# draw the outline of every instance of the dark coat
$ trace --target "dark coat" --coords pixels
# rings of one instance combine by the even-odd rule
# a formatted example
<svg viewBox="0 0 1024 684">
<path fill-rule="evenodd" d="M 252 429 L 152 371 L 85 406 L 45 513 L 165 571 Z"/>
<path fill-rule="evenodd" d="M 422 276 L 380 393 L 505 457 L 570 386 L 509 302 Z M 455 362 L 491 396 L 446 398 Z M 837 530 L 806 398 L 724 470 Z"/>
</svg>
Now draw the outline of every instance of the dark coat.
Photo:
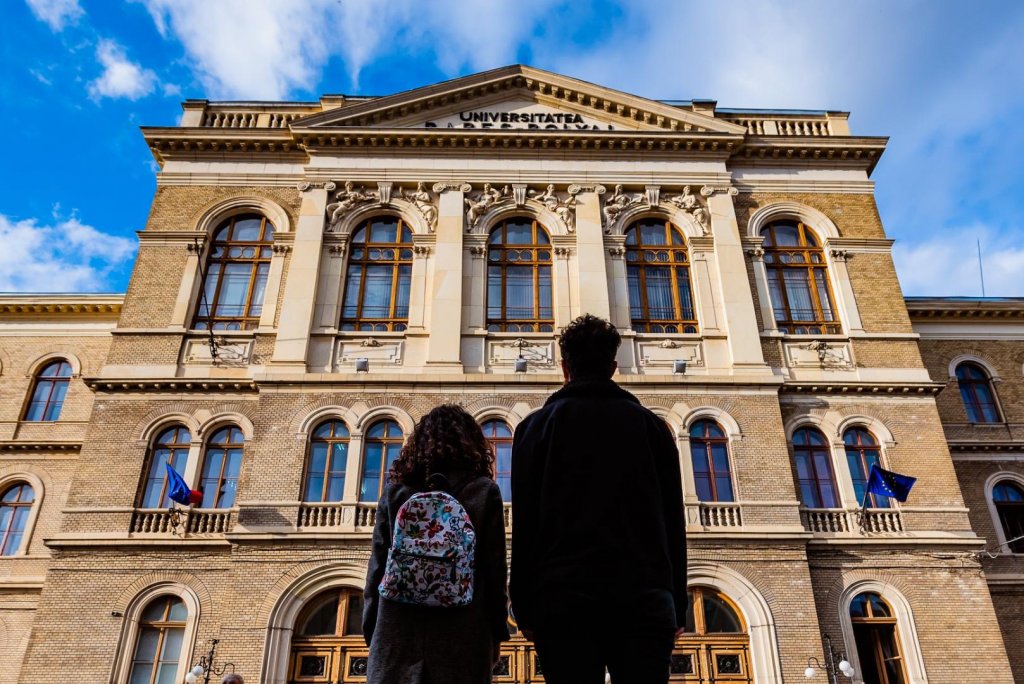
<svg viewBox="0 0 1024 684">
<path fill-rule="evenodd" d="M 685 527 L 678 451 L 667 425 L 634 397 L 609 379 L 573 380 L 549 398 L 543 408 L 527 417 L 516 429 L 512 455 L 512 497 L 513 523 L 510 591 L 513 612 L 519 627 L 538 631 L 577 628 L 586 620 L 585 628 L 661 632 L 684 625 L 687 604 Z"/>
<path fill-rule="evenodd" d="M 506 541 L 502 499 L 496 483 L 491 478 L 476 476 L 461 484 L 465 478 L 453 473 L 448 478 L 454 483 L 455 495 L 468 513 L 476 531 L 474 594 L 472 602 L 466 607 L 446 608 L 414 606 L 381 599 L 378 588 L 384 572 L 398 510 L 407 499 L 421 490 L 402 485 L 387 485 L 379 503 L 364 596 L 363 633 L 370 650 L 368 666 L 368 684 L 483 684 L 491 682 L 492 645 L 508 639 L 506 577 Z"/>
</svg>

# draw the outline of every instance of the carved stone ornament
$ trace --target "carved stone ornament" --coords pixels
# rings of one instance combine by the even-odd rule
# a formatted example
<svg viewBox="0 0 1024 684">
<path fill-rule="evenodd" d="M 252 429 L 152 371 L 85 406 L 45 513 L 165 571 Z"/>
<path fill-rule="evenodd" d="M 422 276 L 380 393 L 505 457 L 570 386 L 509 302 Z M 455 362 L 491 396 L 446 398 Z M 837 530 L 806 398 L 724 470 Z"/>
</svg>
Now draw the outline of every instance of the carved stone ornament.
<svg viewBox="0 0 1024 684">
<path fill-rule="evenodd" d="M 465 193 L 470 192 L 472 188 L 469 183 L 458 181 L 450 181 L 448 182 L 438 182 L 433 184 L 432 189 L 434 193 L 442 193 L 448 191 L 457 191 Z"/>
<path fill-rule="evenodd" d="M 605 226 L 605 233 L 610 232 L 611 228 L 620 214 L 626 209 L 632 206 L 642 203 L 645 198 L 643 195 L 636 194 L 636 195 L 624 192 L 622 184 L 615 185 L 613 194 L 605 200 L 603 211 Z"/>
<path fill-rule="evenodd" d="M 569 193 L 567 198 L 563 200 L 555 193 L 554 185 L 548 184 L 543 192 L 535 191 L 531 191 L 527 194 L 534 200 L 539 202 L 544 205 L 546 209 L 560 218 L 570 233 L 575 232 L 576 208 L 576 198 L 574 194 Z"/>
<path fill-rule="evenodd" d="M 848 260 L 852 255 L 848 250 L 838 249 L 830 249 L 830 255 L 834 261 L 843 262 Z"/>
<path fill-rule="evenodd" d="M 572 184 L 568 186 L 568 191 L 570 195 L 576 195 L 582 192 L 593 192 L 596 194 L 601 195 L 605 194 L 607 190 L 605 186 L 600 184 L 587 184 Z"/>
<path fill-rule="evenodd" d="M 759 246 L 757 247 L 752 247 L 745 250 L 745 253 L 750 257 L 755 260 L 762 260 L 766 250 Z"/>
<path fill-rule="evenodd" d="M 487 253 L 487 246 L 475 245 L 468 248 L 472 256 L 478 258 L 483 258 Z"/>
<path fill-rule="evenodd" d="M 413 204 L 424 219 L 427 224 L 430 231 L 435 232 L 438 215 L 438 210 L 431 195 L 427 190 L 425 182 L 419 181 L 414 191 L 406 191 L 404 188 L 399 191 L 401 198 Z"/>
<path fill-rule="evenodd" d="M 559 258 L 566 259 L 571 255 L 571 249 L 567 247 L 554 247 L 554 252 L 555 256 Z"/>
<path fill-rule="evenodd" d="M 506 186 L 501 190 L 496 189 L 489 183 L 485 183 L 482 190 L 468 195 L 464 199 L 468 227 L 472 229 L 483 215 L 492 207 L 504 199 L 511 198 L 512 192 L 510 187 Z"/>
<path fill-rule="evenodd" d="M 284 255 L 288 253 L 292 250 L 292 246 L 285 244 L 274 244 L 272 248 L 273 254 Z"/>
<path fill-rule="evenodd" d="M 381 347 L 381 342 L 376 339 L 372 337 L 368 337 L 360 342 L 360 346 L 365 347 Z"/>
<path fill-rule="evenodd" d="M 189 253 L 200 254 L 205 244 L 205 240 L 201 239 L 197 239 L 195 242 L 191 242 L 186 244 L 186 249 Z"/>
<path fill-rule="evenodd" d="M 335 201 L 327 205 L 328 225 L 327 232 L 335 232 L 338 226 L 348 213 L 360 205 L 372 202 L 381 202 L 380 192 L 367 190 L 362 186 L 355 186 L 352 181 L 346 181 L 343 188 L 334 195 Z"/>
<path fill-rule="evenodd" d="M 414 245 L 413 248 L 414 255 L 417 257 L 425 257 L 429 255 L 431 250 L 430 246 L 426 245 Z"/>
<path fill-rule="evenodd" d="M 683 193 L 667 198 L 667 201 L 692 216 L 701 229 L 704 235 L 708 235 L 710 232 L 709 215 L 708 211 L 697 195 L 692 192 L 691 185 L 684 186 Z"/>
<path fill-rule="evenodd" d="M 341 244 L 331 244 L 328 248 L 328 253 L 332 256 L 337 257 L 342 257 L 345 253 L 345 245 Z"/>
<path fill-rule="evenodd" d="M 505 185 L 499 190 L 489 183 L 485 183 L 482 190 L 468 195 L 463 199 L 466 209 L 467 229 L 472 230 L 478 223 L 480 218 L 498 204 L 507 202 L 521 208 L 529 201 L 537 202 L 559 218 L 564 224 L 568 232 L 574 232 L 576 223 L 576 196 L 570 192 L 564 197 L 555 191 L 554 185 L 547 185 L 544 190 L 531 190 L 524 184 Z"/>
<path fill-rule="evenodd" d="M 717 193 L 724 193 L 730 196 L 736 196 L 740 193 L 737 188 L 730 186 L 716 186 L 706 185 L 701 188 L 700 193 L 707 198 Z"/>
<path fill-rule="evenodd" d="M 297 188 L 300 192 L 304 192 L 315 189 L 323 189 L 329 192 L 334 191 L 337 187 L 335 183 L 330 181 L 313 182 L 311 181 L 301 181 L 297 184 Z"/>
<path fill-rule="evenodd" d="M 625 247 L 619 246 L 608 247 L 608 254 L 613 258 L 620 259 L 624 257 L 626 251 Z"/>
</svg>

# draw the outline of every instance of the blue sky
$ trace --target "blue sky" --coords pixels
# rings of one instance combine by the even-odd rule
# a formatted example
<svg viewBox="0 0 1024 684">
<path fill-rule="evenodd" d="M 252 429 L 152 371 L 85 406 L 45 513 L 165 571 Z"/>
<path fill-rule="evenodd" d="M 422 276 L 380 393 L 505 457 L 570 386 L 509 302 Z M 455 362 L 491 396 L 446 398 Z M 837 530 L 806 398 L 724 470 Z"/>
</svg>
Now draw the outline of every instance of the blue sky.
<svg viewBox="0 0 1024 684">
<path fill-rule="evenodd" d="M 135 231 L 143 228 L 155 186 L 153 161 L 136 127 L 177 123 L 182 99 L 315 99 L 322 93 L 382 95 L 518 61 L 655 99 L 715 98 L 721 107 L 835 109 L 849 110 L 854 134 L 891 136 L 889 147 L 873 176 L 885 228 L 896 241 L 897 266 L 906 294 L 980 295 L 974 240 L 981 239 L 988 296 L 1024 296 L 1024 11 L 1024 2 L 919 0 L 840 2 L 559 1 L 263 0 L 6 0 L 0 8 L 0 119 L 8 133 L 0 176 L 0 291 L 124 291 L 135 250 Z"/>
</svg>

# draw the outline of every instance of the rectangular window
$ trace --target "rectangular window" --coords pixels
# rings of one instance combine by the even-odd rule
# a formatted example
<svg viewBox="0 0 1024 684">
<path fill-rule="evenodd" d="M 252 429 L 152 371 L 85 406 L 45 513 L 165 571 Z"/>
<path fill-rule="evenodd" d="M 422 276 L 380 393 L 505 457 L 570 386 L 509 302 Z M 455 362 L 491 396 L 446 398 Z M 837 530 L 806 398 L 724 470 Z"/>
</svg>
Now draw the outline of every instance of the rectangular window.
<svg viewBox="0 0 1024 684">
<path fill-rule="evenodd" d="M 487 293 L 487 318 L 491 320 L 502 319 L 502 291 L 501 266 L 491 266 L 488 268 Z"/>
<path fill-rule="evenodd" d="M 509 266 L 506 270 L 506 276 L 505 299 L 506 303 L 505 318 L 510 320 L 534 319 L 534 292 L 533 267 L 517 267 Z"/>
<path fill-rule="evenodd" d="M 361 265 L 353 264 L 349 267 L 347 275 L 342 317 L 345 319 L 354 319 L 358 317 L 359 290 L 361 280 L 362 270 Z"/>
<path fill-rule="evenodd" d="M 230 263 L 225 265 L 224 273 L 221 283 L 215 312 L 215 316 L 219 317 L 236 318 L 245 316 L 245 309 L 253 268 L 253 264 Z"/>
<path fill-rule="evenodd" d="M 408 318 L 409 306 L 412 266 L 407 264 L 398 265 L 398 288 L 396 297 L 394 317 L 399 318 Z"/>
<path fill-rule="evenodd" d="M 666 267 L 652 267 L 648 266 L 645 271 L 645 286 L 650 320 L 671 320 L 675 318 L 670 268 Z"/>
<path fill-rule="evenodd" d="M 369 265 L 366 270 L 362 314 L 362 318 L 372 319 L 377 318 L 388 318 L 390 312 L 394 267 L 390 265 Z"/>
<path fill-rule="evenodd" d="M 257 266 L 256 277 L 253 287 L 253 294 L 251 302 L 251 309 L 249 313 L 250 316 L 257 317 L 262 314 L 262 305 L 269 273 L 269 264 L 263 263 Z"/>
<path fill-rule="evenodd" d="M 802 270 L 783 270 L 783 275 L 789 307 L 790 320 L 797 321 L 813 321 L 817 319 L 812 300 L 812 296 L 806 272 Z"/>
</svg>

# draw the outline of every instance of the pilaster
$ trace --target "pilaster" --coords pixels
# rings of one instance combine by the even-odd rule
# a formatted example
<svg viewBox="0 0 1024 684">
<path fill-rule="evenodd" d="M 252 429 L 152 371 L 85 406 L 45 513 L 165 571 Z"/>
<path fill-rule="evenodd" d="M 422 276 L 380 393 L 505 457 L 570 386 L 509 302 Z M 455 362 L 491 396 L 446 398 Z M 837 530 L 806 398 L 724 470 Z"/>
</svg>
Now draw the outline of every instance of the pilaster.
<svg viewBox="0 0 1024 684">
<path fill-rule="evenodd" d="M 576 262 L 578 270 L 579 304 L 579 314 L 590 314 L 606 319 L 611 319 L 611 308 L 609 292 L 609 277 L 607 271 L 600 196 L 606 189 L 601 185 L 583 186 L 575 195 L 576 205 Z"/>
<path fill-rule="evenodd" d="M 433 257 L 433 274 L 429 305 L 429 332 L 426 365 L 439 371 L 459 373 L 463 371 L 460 355 L 462 310 L 464 197 L 468 184 L 439 184 L 434 188 L 439 194 L 439 200 L 435 247 Z"/>
</svg>

